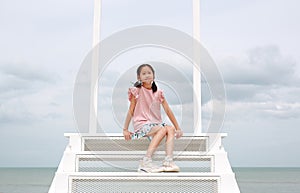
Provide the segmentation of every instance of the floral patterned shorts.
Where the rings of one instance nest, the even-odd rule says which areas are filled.
[[[157,126],[161,126],[163,127],[167,125],[164,123],[149,123],[151,124],[147,124],[143,125],[141,129],[131,135],[131,139],[138,139],[146,136],[150,142],[152,139],[152,137],[151,136],[147,136],[147,135],[151,130],[153,127]]]

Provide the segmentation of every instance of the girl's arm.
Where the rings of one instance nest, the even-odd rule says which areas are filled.
[[[174,126],[176,130],[176,137],[179,138],[181,137],[183,133],[182,132],[176,119],[173,113],[166,100],[163,100],[162,105],[164,109],[164,110],[172,123]]]
[[[131,135],[132,133],[128,131],[128,129],[131,119],[133,115],[136,104],[136,100],[133,96],[132,99],[131,99],[129,108],[127,114],[125,121],[123,130],[123,134],[126,140],[130,140],[131,139]]]

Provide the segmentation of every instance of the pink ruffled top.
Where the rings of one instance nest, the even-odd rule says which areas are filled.
[[[150,90],[143,87],[140,88],[135,87],[129,88],[128,95],[129,100],[131,100],[134,96],[136,100],[136,104],[134,112],[132,119],[134,130],[136,133],[144,124],[155,123],[162,123],[161,112],[161,103],[165,100],[164,95],[162,90],[158,89],[154,94],[150,88]]]

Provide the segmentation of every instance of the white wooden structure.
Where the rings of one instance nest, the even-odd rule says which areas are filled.
[[[239,189],[227,158],[227,154],[224,150],[221,139],[227,134],[204,134],[196,136],[187,134],[175,142],[174,159],[182,171],[178,173],[138,173],[137,168],[138,162],[144,154],[148,144],[147,139],[130,141],[125,141],[122,135],[118,134],[101,135],[99,134],[66,134],[65,136],[69,138],[69,144],[66,149],[51,186],[49,193],[110,193],[133,192],[165,192],[180,193],[184,192],[205,193],[238,193]],[[155,161],[162,160],[164,155],[164,144],[161,144],[153,159]],[[211,138],[216,139],[212,141]]]
[[[175,141],[174,159],[181,169],[180,173],[137,173],[138,162],[144,154],[149,142],[145,139],[130,141],[125,141],[121,133],[101,134],[97,133],[97,111],[96,115],[90,116],[89,123],[89,132],[85,134],[79,133],[65,134],[69,141],[48,193],[102,193],[141,192],[177,192],[228,193],[238,193],[240,192],[226,153],[222,145],[222,140],[227,134],[213,133],[202,133],[201,128],[201,121],[195,122],[194,125],[196,129],[194,133],[186,134],[181,138]],[[91,79],[91,98],[90,115],[95,114],[94,110],[97,105],[97,91],[98,87],[97,83],[98,69],[97,55],[93,55],[93,63]],[[93,45],[95,46],[100,40],[100,32],[101,0],[95,0]],[[200,28],[200,7],[199,0],[193,0],[193,34],[195,39],[199,40]],[[198,102],[201,95],[201,77],[198,69],[194,68],[193,73],[194,89]],[[162,160],[164,155],[164,144],[161,144],[154,157],[154,161]],[[201,119],[201,110],[198,112],[194,112],[194,116]],[[198,106],[197,110],[201,109],[201,101],[197,103]]]

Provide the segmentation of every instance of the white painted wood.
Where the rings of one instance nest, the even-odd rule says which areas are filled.
[[[193,68],[193,81],[194,97],[193,102],[194,100],[194,128],[195,128],[194,132],[196,135],[202,133],[202,123],[201,102],[201,78],[200,67],[198,64],[194,63]],[[193,38],[200,42],[200,0],[193,0]],[[197,51],[194,47],[194,60],[196,59],[197,62],[199,62],[199,58],[198,58],[200,53],[197,53]]]
[[[90,101],[89,132],[90,133],[97,133],[97,117],[98,111],[97,113],[98,95],[98,81],[99,65],[98,67],[99,61],[99,46],[97,46],[100,40],[101,20],[101,0],[95,0],[94,3],[94,15],[93,36],[93,44],[92,63],[91,76]]]
[[[94,3],[94,17],[93,34],[93,47],[97,45],[99,43],[100,39],[101,20],[101,10],[102,0],[95,0]]]

